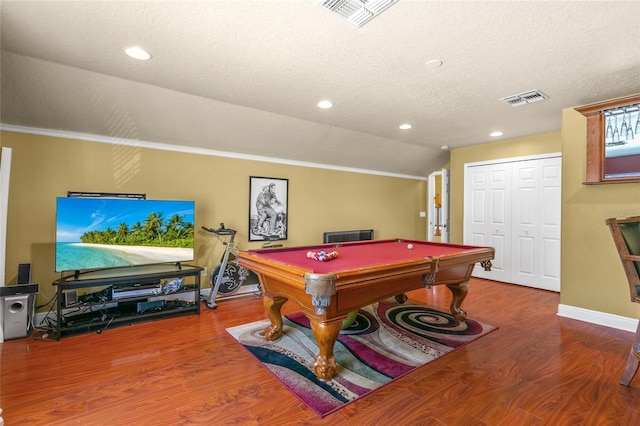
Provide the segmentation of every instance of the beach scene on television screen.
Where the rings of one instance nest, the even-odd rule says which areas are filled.
[[[70,271],[189,261],[194,260],[194,201],[86,198],[58,198],[56,214],[56,271]]]

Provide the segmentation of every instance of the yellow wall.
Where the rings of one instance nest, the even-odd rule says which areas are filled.
[[[527,137],[491,143],[452,150],[450,160],[450,242],[455,243],[463,243],[464,164],[506,158],[522,157],[527,156],[558,152],[562,151],[561,132],[553,132]]]
[[[118,193],[145,193],[149,199],[187,199],[196,201],[196,259],[195,264],[209,268],[218,263],[223,244],[199,231],[202,225],[215,227],[221,222],[240,231],[237,237],[241,249],[261,247],[259,242],[248,243],[249,176],[289,178],[288,211],[288,240],[283,243],[290,246],[322,243],[322,232],[368,228],[374,228],[376,238],[410,238],[423,239],[426,232],[426,220],[418,216],[426,207],[426,180],[410,179],[331,170],[142,148],[131,145],[117,145],[9,132],[0,132],[3,146],[12,147],[12,158],[8,213],[7,250],[5,279],[7,284],[15,284],[18,263],[32,263],[32,281],[42,284],[37,303],[42,305],[55,293],[50,283],[61,276],[55,272],[54,257],[55,225],[55,200],[69,191],[86,191]]]
[[[624,217],[640,215],[640,183],[631,183],[584,185],[586,173],[586,118],[573,109],[565,109],[563,113],[563,126],[562,130],[563,146],[562,227],[562,268],[561,281],[562,285],[561,300],[562,304],[629,317],[637,319],[640,312],[639,305],[630,301],[627,281],[605,220],[610,217]]]
[[[426,220],[418,215],[426,209],[426,181],[372,175],[166,151],[7,132],[1,132],[2,146],[12,147],[12,160],[7,239],[6,283],[15,283],[18,263],[29,262],[33,263],[33,281],[42,283],[38,303],[42,304],[54,294],[50,283],[60,276],[54,272],[55,198],[71,190],[84,191],[146,193],[149,198],[176,198],[196,200],[196,230],[202,225],[215,226],[220,222],[239,229],[240,249],[260,247],[260,243],[247,243],[249,176],[265,176],[289,179],[289,238],[284,244],[288,246],[320,243],[323,231],[374,228],[377,238],[405,237],[423,239],[426,234]],[[561,131],[452,150],[450,161],[450,242],[463,242],[463,175],[465,163],[559,152],[563,154],[561,304],[633,318],[640,316],[640,306],[629,301],[627,282],[604,220],[609,217],[640,215],[640,183],[584,185],[586,149],[586,118],[572,109],[565,109]],[[196,264],[210,268],[219,257],[222,245],[198,232],[196,236]]]
[[[451,154],[451,191],[450,210],[452,242],[463,242],[463,196],[464,164],[495,159],[536,155],[562,151],[562,218],[561,285],[560,304],[637,319],[640,314],[640,307],[629,300],[628,284],[605,221],[609,217],[624,217],[640,215],[640,183],[584,185],[586,170],[586,118],[572,108],[563,111],[561,131],[453,150]]]

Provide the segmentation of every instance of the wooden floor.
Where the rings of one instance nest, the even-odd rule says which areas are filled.
[[[264,318],[261,299],[255,296],[221,302],[215,312],[204,308],[200,317],[191,315],[68,337],[58,341],[44,340],[37,334],[29,338],[7,341],[1,344],[0,406],[7,426],[48,424],[109,425],[249,424],[412,425],[640,425],[640,377],[636,377],[628,388],[618,384],[634,334],[556,316],[559,294],[483,280],[471,280],[469,296],[463,305],[471,318],[497,325],[499,330],[429,364],[320,420],[227,334],[224,328]],[[450,299],[446,287],[410,292],[410,300],[446,310]],[[287,312],[298,310],[291,301],[282,309]]]

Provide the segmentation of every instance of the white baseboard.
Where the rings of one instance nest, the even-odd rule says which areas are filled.
[[[600,325],[626,331],[635,332],[637,328],[639,320],[612,314],[596,311],[586,309],[567,305],[559,304],[557,314],[560,316]]]

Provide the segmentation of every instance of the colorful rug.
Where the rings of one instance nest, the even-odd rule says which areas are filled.
[[[390,301],[383,301],[360,310],[354,323],[340,334],[334,348],[334,354],[338,366],[335,377],[327,382],[317,381],[312,366],[318,350],[307,318],[302,312],[284,316],[283,337],[275,342],[266,342],[263,331],[270,321],[264,320],[230,328],[226,330],[280,380],[295,395],[321,417],[330,413],[390,382],[497,329],[496,327],[468,319],[461,323],[451,315],[422,306],[407,304],[400,305]]]

